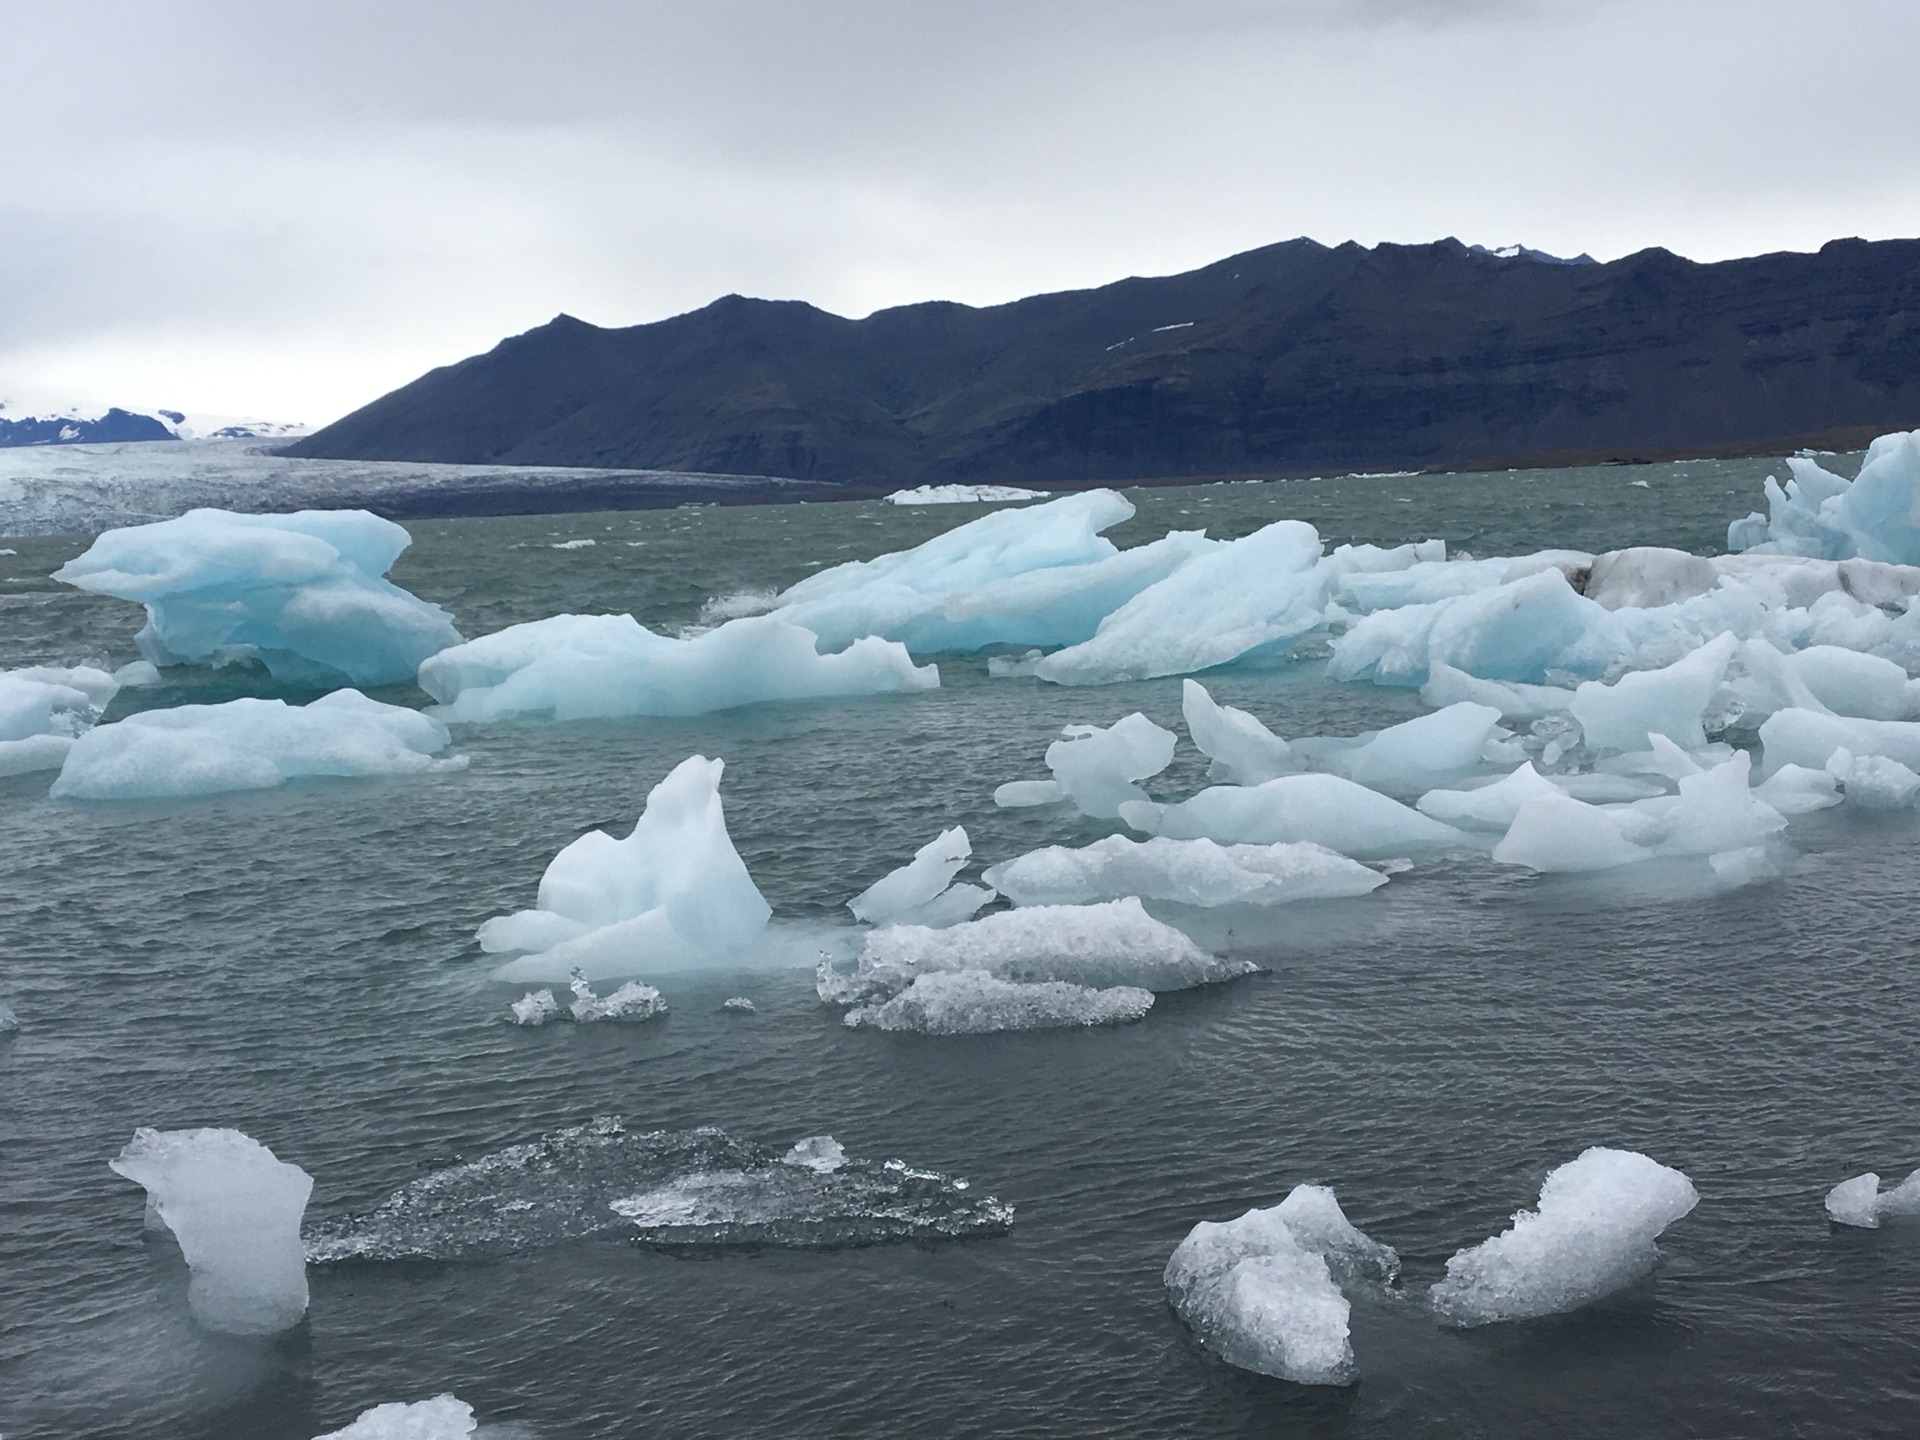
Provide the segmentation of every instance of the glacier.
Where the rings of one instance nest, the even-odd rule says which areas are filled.
[[[436,758],[451,742],[445,726],[415,710],[377,702],[353,689],[341,689],[299,707],[282,701],[245,698],[214,705],[185,705],[145,711],[85,731],[68,749],[50,791],[55,798],[93,800],[180,798],[270,788],[301,779],[415,775],[464,769],[465,757]]]
[[[1204,1346],[1234,1366],[1302,1384],[1346,1385],[1355,1379],[1355,1360],[1349,1333],[1350,1304],[1341,1286],[1389,1285],[1400,1268],[1397,1254],[1351,1225],[1330,1188],[1300,1184],[1278,1206],[1250,1210],[1233,1221],[1198,1223],[1170,1256],[1162,1278],[1172,1306]]]
[[[524,623],[443,650],[419,665],[419,685],[440,704],[435,714],[451,723],[491,722],[519,716],[553,720],[696,715],[770,701],[920,692],[939,687],[938,670],[916,666],[900,644],[874,637],[860,638],[838,653],[820,654],[814,633],[774,616],[745,616],[685,639],[656,634],[627,614],[561,615]]]
[[[1457,1252],[1447,1263],[1447,1275],[1428,1292],[1437,1315],[1454,1325],[1468,1326],[1532,1318],[1580,1308],[1647,1275],[1658,1259],[1654,1241],[1668,1226],[1692,1212],[1699,1199],[1686,1175],[1636,1152],[1594,1146],[1548,1174],[1535,1210],[1517,1212],[1512,1228],[1474,1247]]]
[[[600,981],[739,961],[761,935],[772,912],[749,875],[728,834],[719,789],[725,762],[696,755],[686,759],[652,788],[633,830],[623,839],[595,829],[568,844],[551,861],[540,879],[535,907],[487,920],[477,932],[481,948],[488,953],[525,952],[493,972],[502,981]]]
[[[314,1183],[306,1171],[277,1159],[267,1147],[234,1129],[160,1131],[142,1126],[109,1166],[147,1191],[149,1221],[157,1220],[177,1240],[190,1272],[188,1298],[193,1317],[207,1330],[244,1335],[273,1334],[296,1325],[307,1310],[308,1289],[300,1225]]]
[[[367,686],[411,682],[423,659],[461,641],[450,614],[383,578],[412,538],[403,527],[361,510],[309,510],[277,515],[252,515],[203,508],[159,523],[107,530],[82,554],[55,571],[54,578],[77,587],[145,605],[148,623],[134,638],[142,656],[157,666],[259,660],[277,677],[297,683]]]

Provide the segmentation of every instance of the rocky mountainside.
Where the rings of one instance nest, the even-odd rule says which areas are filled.
[[[855,486],[956,481],[1059,484],[1749,453],[1858,443],[1875,432],[1920,425],[1920,241],[1834,241],[1821,250],[1700,265],[1656,248],[1605,264],[1561,262],[1520,248],[1492,253],[1449,240],[1422,246],[1326,247],[1305,239],[1266,247],[1187,273],[976,308],[944,302],[905,306],[851,321],[799,302],[727,297],[695,312],[632,328],[604,329],[564,316],[459,363],[432,372],[293,445],[289,454],[332,458],[640,468],[786,476]]]

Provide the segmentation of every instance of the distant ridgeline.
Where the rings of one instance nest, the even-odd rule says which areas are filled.
[[[946,302],[897,307],[855,322],[798,302],[727,297],[693,313],[627,329],[602,329],[564,315],[476,357],[436,370],[293,445],[290,454],[331,458],[644,468],[786,476],[858,486],[937,482],[1070,483],[1734,455],[1862,444],[1875,433],[1920,425],[1920,241],[1832,241],[1821,250],[1700,265],[1655,248],[1607,264],[1561,262],[1521,248],[1493,253],[1449,240],[1427,245],[1328,248],[1304,238],[1250,252],[1181,276],[1133,280],[981,309]]]
[[[115,407],[94,418],[64,416],[8,418],[0,414],[0,447],[176,440],[175,434],[155,416],[131,412]]]

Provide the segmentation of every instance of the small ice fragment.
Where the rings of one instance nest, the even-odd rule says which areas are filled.
[[[20,1028],[20,1022],[15,1012],[5,1002],[0,1002],[0,1033],[16,1031]]]
[[[210,1330],[240,1334],[271,1334],[298,1324],[308,1305],[308,1289],[300,1227],[313,1182],[303,1169],[277,1160],[268,1148],[238,1131],[219,1129],[162,1131],[141,1127],[109,1168],[147,1189],[150,1215],[157,1215],[176,1238],[190,1270],[188,1300],[196,1320]]]
[[[1646,1275],[1656,1262],[1655,1239],[1673,1222],[1692,1212],[1699,1199],[1687,1176],[1636,1152],[1594,1147],[1548,1174],[1535,1211],[1518,1211],[1511,1229],[1449,1259],[1446,1277],[1432,1288],[1431,1301],[1442,1319],[1464,1326],[1531,1318],[1580,1308]]]
[[[842,1167],[847,1159],[844,1147],[830,1135],[818,1135],[800,1139],[781,1157],[782,1163],[807,1169],[819,1173],[829,1173]]]
[[[1249,712],[1216,703],[1201,682],[1190,679],[1183,681],[1183,715],[1196,748],[1210,758],[1209,780],[1240,785],[1256,785],[1301,768],[1286,740],[1274,734]]]
[[[558,1013],[559,1008],[551,989],[542,989],[537,991],[530,991],[517,1001],[511,1002],[510,1009],[514,1023],[525,1026],[540,1026]]]
[[[1135,711],[1105,728],[1088,725],[1065,726],[1066,739],[1051,743],[1044,759],[1061,789],[1089,818],[1116,819],[1122,804],[1149,799],[1135,782],[1156,776],[1171,762],[1177,743],[1177,736]]]
[[[936,907],[972,854],[965,828],[953,826],[919,849],[911,862],[886,874],[847,904],[857,919],[874,925],[927,923],[929,907]],[[979,891],[975,909],[991,897],[990,892]],[[972,914],[969,908],[947,924]],[[943,907],[942,918],[956,906]]]
[[[462,1440],[476,1433],[476,1420],[471,1407],[449,1393],[412,1403],[392,1402],[378,1405],[364,1411],[349,1425],[320,1436],[315,1440]]]
[[[587,981],[577,974],[569,983],[574,999],[570,1007],[572,1018],[577,1022],[585,1023],[603,1020],[647,1020],[666,1013],[668,1007],[656,988],[637,982],[627,982],[606,997],[596,996]]]
[[[1898,1186],[1886,1192],[1880,1192],[1880,1175],[1871,1172],[1843,1182],[1832,1189],[1826,1197],[1825,1207],[1830,1218],[1836,1223],[1863,1228],[1878,1228],[1883,1218],[1920,1214],[1920,1170],[1916,1170]]]
[[[722,1002],[721,1009],[723,1013],[749,1015],[756,1013],[755,1003],[750,999],[742,995],[729,998]]]
[[[135,688],[156,686],[162,682],[160,669],[150,661],[140,660],[121,666],[113,672],[113,679],[122,687]]]
[[[1920,775],[1897,760],[1878,755],[1855,755],[1844,746],[1835,750],[1826,763],[1826,772],[1844,790],[1847,803],[1871,809],[1900,809],[1909,806],[1920,791]]]
[[[592,538],[580,538],[565,541],[551,543],[550,548],[566,551],[575,550],[596,546],[596,540]]]
[[[1049,779],[1006,782],[997,787],[993,794],[994,803],[1001,808],[1023,808],[1058,803],[1067,799],[1066,792],[1056,780]]]

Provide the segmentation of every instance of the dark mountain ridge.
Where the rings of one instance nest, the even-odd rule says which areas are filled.
[[[947,482],[1070,484],[1750,453],[1809,445],[1853,445],[1882,430],[1920,425],[1920,241],[1834,241],[1819,250],[1700,265],[1656,248],[1604,264],[1555,262],[1532,251],[1503,256],[1457,243],[1326,247],[1302,238],[1186,272],[977,308],[943,301],[903,306],[851,321],[805,303],[731,297],[657,323],[605,330],[565,315],[460,363],[435,370],[289,447],[288,454],[318,457],[629,468],[785,476],[852,487]]]

